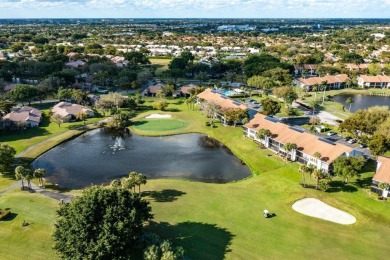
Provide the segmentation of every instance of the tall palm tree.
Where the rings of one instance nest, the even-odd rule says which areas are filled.
[[[301,174],[301,183],[303,187],[306,187],[305,175],[310,171],[310,168],[306,165],[302,164],[301,166],[300,164],[299,171]]]
[[[15,176],[16,180],[21,180],[22,184],[22,190],[24,190],[24,182],[25,168],[23,166],[19,166],[15,168]]]
[[[324,178],[325,175],[322,169],[315,168],[312,172],[312,174],[311,172],[312,176],[316,179],[316,189],[318,189],[318,185],[320,180],[323,178]]]
[[[350,112],[352,104],[354,103],[354,98],[352,97],[348,97],[348,99],[346,101],[347,104],[349,104],[349,112]]]
[[[34,172],[33,176],[38,179],[39,185],[39,186],[43,186],[43,176],[44,178],[46,171],[45,173],[45,169],[41,168],[37,168],[39,169],[35,169]]]
[[[266,136],[271,136],[272,134],[270,130],[268,129],[262,128],[256,133],[256,137],[260,139],[265,139]]]
[[[140,187],[141,185],[145,185],[147,183],[147,179],[146,176],[140,173],[138,173],[136,177],[136,185],[137,183],[139,190],[139,194],[140,192]]]
[[[292,150],[297,149],[297,144],[293,143],[286,143],[283,148],[286,152],[286,156],[284,157],[287,159],[289,155],[291,156],[290,152],[291,153]]]
[[[24,178],[25,178],[28,184],[29,189],[31,189],[31,179],[33,178],[33,174],[31,170],[29,169],[25,169],[25,174]]]

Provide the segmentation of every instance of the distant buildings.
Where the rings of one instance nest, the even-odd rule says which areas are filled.
[[[223,26],[218,26],[217,29],[219,31],[231,32],[232,31],[252,31],[256,29],[256,27],[254,27],[247,25],[221,25]]]
[[[294,65],[294,69],[295,75],[302,75],[303,70],[304,71],[307,71],[307,75],[310,76],[316,75],[317,67],[317,65],[315,64],[306,64],[302,65]]]

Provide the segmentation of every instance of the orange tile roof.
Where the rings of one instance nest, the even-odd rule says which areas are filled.
[[[324,77],[319,77],[301,78],[297,78],[297,80],[307,86],[311,86],[317,84],[322,84],[322,82],[326,81],[328,85],[329,84],[339,83],[345,83],[348,78],[348,75],[346,74],[339,74],[339,75],[332,76],[334,75],[328,75]]]
[[[273,135],[272,139],[273,139],[284,144],[288,143],[293,143],[297,144],[299,150],[309,155],[314,157],[314,154],[317,152],[321,153],[322,159],[320,160],[330,163],[336,159],[343,154],[351,152],[353,149],[347,146],[338,143],[332,144],[327,143],[320,140],[318,136],[305,132],[302,133],[298,131],[291,129],[288,125],[278,122],[272,122],[266,119],[266,116],[260,114],[256,114],[254,118],[248,123],[245,126],[256,131],[263,128],[270,130]]]
[[[375,83],[390,82],[390,77],[385,75],[372,76],[366,75],[360,75],[359,77],[365,82],[371,83]]]
[[[209,88],[207,88],[207,89],[196,96],[199,98],[201,98],[208,102],[213,102],[218,105],[221,109],[240,108],[244,110],[248,109],[248,107],[242,104],[237,105],[235,101],[231,99],[213,91]]]
[[[378,162],[378,166],[375,174],[373,178],[373,180],[380,182],[389,183],[390,185],[390,158],[381,156],[378,156],[377,160]]]

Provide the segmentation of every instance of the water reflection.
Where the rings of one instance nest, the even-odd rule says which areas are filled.
[[[122,136],[115,136],[105,131],[95,130],[85,134],[85,136],[77,138],[54,148],[37,159],[33,164],[34,168],[44,167],[47,171],[47,179],[53,183],[72,188],[82,188],[92,184],[106,183],[114,178],[127,175],[131,171],[144,173],[149,178],[174,178],[217,183],[224,183],[245,178],[251,175],[249,169],[222,144],[214,139],[200,134],[187,134],[163,137],[142,137],[134,134],[130,137]]]
[[[345,110],[348,111],[350,106],[346,101],[350,97],[354,98],[354,102],[351,106],[351,112],[355,112],[360,109],[366,109],[373,106],[390,106],[390,97],[380,96],[359,95],[349,94],[343,94],[341,95],[337,95],[333,97],[333,101],[338,102],[344,105]]]

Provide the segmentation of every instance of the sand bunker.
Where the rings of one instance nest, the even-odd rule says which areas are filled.
[[[349,214],[336,208],[332,207],[317,199],[311,198],[305,198],[295,202],[292,206],[293,209],[299,213],[318,218],[336,223],[341,224],[347,225],[352,224],[356,222],[356,218]]]
[[[173,116],[169,114],[152,114],[150,115],[145,118],[150,119],[157,119],[170,118]]]

